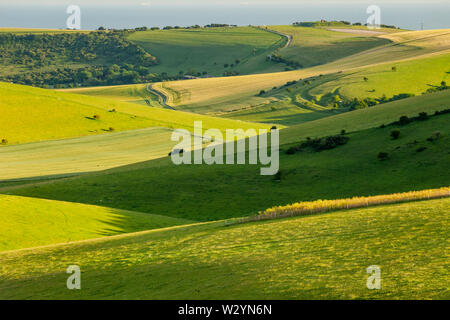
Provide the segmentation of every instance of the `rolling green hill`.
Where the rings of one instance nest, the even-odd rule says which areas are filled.
[[[444,299],[448,298],[449,279],[447,275],[446,236],[449,226],[449,198],[336,212],[321,215],[228,226],[219,222],[145,232],[51,247],[0,253],[1,276],[0,283],[0,299]],[[66,290],[67,267],[74,264],[79,265],[82,273],[81,282],[82,290]],[[366,270],[372,264],[381,268],[382,290],[368,290],[366,286],[367,275]]]
[[[189,223],[187,220],[170,218],[165,216],[146,214],[103,207],[21,197],[0,195],[0,218],[2,222],[0,226],[0,251],[20,249],[95,238],[159,228]]]
[[[157,30],[132,33],[128,39],[142,47],[158,58],[159,65],[151,68],[153,72],[160,73],[165,72],[170,75],[178,75],[180,71],[194,75],[205,72],[209,75],[220,76],[227,72],[237,72],[241,74],[280,71],[284,69],[283,65],[270,64],[265,61],[266,57],[285,42],[284,38],[278,35],[250,27],[227,27],[223,28],[215,28],[164,30]],[[227,63],[228,67],[224,67]]]
[[[407,100],[375,107],[314,121],[281,131],[280,183],[273,177],[261,176],[257,165],[232,166],[228,165],[197,166],[193,165],[175,166],[169,158],[160,159],[110,170],[101,173],[16,189],[8,192],[19,195],[94,204],[103,204],[111,207],[172,216],[201,221],[206,221],[252,214],[269,207],[305,200],[313,200],[321,198],[336,198],[390,193],[447,186],[449,177],[447,168],[450,161],[448,152],[449,114],[435,116],[425,121],[416,121],[400,127],[401,135],[397,141],[389,136],[395,125],[379,129],[380,122],[386,124],[398,120],[398,114],[416,115],[423,111],[433,114],[436,110],[448,109],[443,104],[449,96],[440,93],[423,96],[431,100],[411,100],[410,103],[422,102],[408,112],[411,107]],[[308,137],[322,137],[332,134],[339,134],[343,128],[350,132],[348,144],[332,150],[317,152],[302,152],[288,156],[285,152],[293,143],[298,144]],[[377,160],[379,152],[387,152],[390,158],[386,161]],[[440,138],[431,142],[426,140],[436,132],[440,131]],[[302,131],[303,125],[309,128]]]
[[[372,48],[391,43],[390,40],[377,37],[369,33],[366,37],[364,34],[359,34],[355,31],[356,34],[351,33],[339,32],[318,28],[291,26],[270,26],[269,28],[278,32],[292,36],[292,44],[288,47],[280,50],[276,53],[285,59],[299,63],[304,67],[309,67],[323,64],[367,50]]]
[[[324,75],[340,76],[345,71],[347,75],[357,72],[364,68],[371,68],[380,74],[389,70],[394,66],[408,60],[429,58],[437,63],[433,68],[444,65],[450,47],[450,30],[443,30],[437,30],[402,32],[383,35],[381,36],[394,42],[390,44],[383,45],[348,56],[326,64],[300,70],[278,73],[249,75],[236,77],[228,77],[167,82],[154,85],[155,88],[169,96],[168,103],[181,109],[202,113],[218,114],[225,112],[235,111],[268,103],[273,100],[270,96],[257,96],[260,90],[270,90],[274,87],[279,87],[291,81]],[[411,61],[411,65],[405,65],[405,69],[398,71],[414,82],[418,80],[415,91],[427,85],[424,81],[431,77],[433,81],[438,80],[434,78],[447,71],[439,69],[439,75],[421,72],[415,78],[411,68],[416,68],[421,65]],[[378,65],[384,65],[388,70],[377,71]],[[404,80],[399,89],[403,90],[408,84]],[[441,55],[434,60],[433,55]],[[388,75],[389,80],[396,75]],[[429,83],[434,86],[439,83]],[[398,88],[393,83],[392,88]],[[372,87],[366,89],[372,91]],[[425,64],[428,60],[423,60]],[[440,58],[441,62],[437,62]]]
[[[154,107],[161,107],[161,105],[158,96],[152,93],[147,89],[149,85],[143,84],[137,84],[133,85],[122,85],[116,86],[94,87],[82,88],[70,89],[66,89],[60,90],[64,92],[69,92],[77,94],[100,97],[125,102],[131,102]]]
[[[195,120],[202,120],[204,128],[216,128],[220,129],[233,128],[265,128],[269,126],[225,119],[217,118],[158,108],[151,108],[133,103],[90,96],[47,90],[0,82],[0,94],[2,98],[0,102],[0,111],[3,115],[0,119],[0,139],[6,139],[9,144],[14,144],[76,137],[99,134],[114,131],[122,131],[134,129],[153,127],[163,127],[173,129],[184,129],[193,130]],[[62,122],[68,125],[61,126]]]

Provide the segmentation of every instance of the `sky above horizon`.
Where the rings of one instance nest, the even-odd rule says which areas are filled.
[[[391,5],[402,4],[406,5],[411,4],[429,3],[442,4],[448,3],[448,0],[125,0],[127,1],[121,0],[0,0],[0,4],[21,5],[67,5],[71,4],[80,5],[98,6],[109,5],[121,5],[125,6],[134,5],[140,5],[144,6],[153,5],[203,5],[213,6],[216,5],[255,5],[259,6],[264,5],[287,5],[310,4],[331,4],[335,5],[344,4],[393,4]]]
[[[79,5],[82,13],[82,29],[95,29],[101,26],[109,28],[132,28],[140,26],[163,26],[172,25],[187,26],[197,24],[222,23],[242,25],[263,25],[290,24],[297,21],[313,21],[322,19],[331,20],[342,20],[365,23],[368,17],[366,10],[369,5],[379,5],[381,9],[381,23],[396,26],[407,29],[421,29],[423,24],[425,29],[450,28],[450,0],[264,0],[109,0],[0,0],[0,27],[49,28],[65,28],[67,16],[66,10],[69,5]]]

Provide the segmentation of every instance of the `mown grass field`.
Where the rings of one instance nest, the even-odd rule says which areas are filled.
[[[148,230],[190,223],[186,220],[170,218],[166,216],[152,215],[97,206],[20,197],[0,195],[0,218],[2,222],[0,226],[0,252],[47,245],[102,237],[126,233]]]
[[[370,129],[364,128],[361,119],[370,119],[371,113],[365,112],[340,114],[335,124],[332,117],[315,121],[315,131],[309,130],[302,131],[302,126],[281,130],[281,145],[280,160],[281,182],[270,176],[261,176],[257,165],[191,165],[175,166],[168,157],[111,170],[97,174],[65,179],[54,182],[20,188],[4,192],[26,196],[53,199],[108,206],[122,209],[166,215],[200,221],[207,221],[249,215],[273,206],[323,198],[332,199],[346,197],[372,195],[442,187],[448,185],[449,178],[448,129],[449,114],[441,115],[400,127],[401,137],[394,141],[389,135],[395,127],[377,128],[379,121],[386,124],[399,119],[394,111],[390,122],[386,116],[389,109],[383,109],[377,113],[376,108],[387,108],[387,104],[371,108],[374,118]],[[342,123],[353,124],[355,129],[362,130],[349,134],[350,140],[346,145],[331,150],[319,152],[301,152],[294,155],[288,155],[284,152],[294,143],[298,144],[309,137],[321,137],[332,134],[339,134],[342,128],[353,132],[352,127],[341,127]],[[440,107],[425,104],[419,108],[431,114]],[[378,152],[387,152],[390,158],[386,162],[377,159]],[[436,131],[440,132],[441,138],[432,142],[426,140]],[[418,152],[421,147],[427,148]]]
[[[0,283],[0,298],[5,299],[447,299],[449,283],[446,235],[449,227],[449,199],[443,199],[367,208],[313,216],[227,226],[220,222],[165,229],[65,245],[4,253],[0,253],[1,278]],[[74,264],[81,267],[81,290],[66,290],[67,267]],[[366,267],[377,264],[381,270],[381,290],[368,290]]]
[[[177,75],[181,71],[194,74],[206,72],[210,75],[221,76],[226,71],[231,72],[235,71],[244,74],[280,71],[284,69],[283,65],[272,64],[265,62],[266,56],[284,44],[285,39],[281,36],[251,27],[238,27],[236,28],[205,28],[188,30],[184,29],[172,30],[160,30],[131,33],[128,39],[144,48],[158,58],[159,64],[151,69],[157,73],[165,72],[171,75]],[[237,65],[236,59],[241,60]],[[229,67],[223,67],[226,63]]]

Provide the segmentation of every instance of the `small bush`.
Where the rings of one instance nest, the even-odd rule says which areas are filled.
[[[265,94],[267,92],[265,90],[261,90],[259,93],[260,96]]]
[[[112,127],[109,127],[109,131],[111,131],[111,132],[116,130]]]
[[[421,147],[417,149],[416,152],[422,152],[428,148],[426,147]]]
[[[441,138],[441,133],[438,131],[437,131],[433,133],[431,137],[427,138],[427,141],[432,142],[436,140],[439,140],[440,136]]]
[[[429,118],[427,113],[425,112],[421,112],[420,114],[419,112],[419,116],[418,119],[422,121],[425,120],[427,120]]]
[[[100,115],[96,114],[94,116],[93,114],[93,119],[98,120],[100,119]]]
[[[390,134],[393,139],[396,140],[398,139],[400,135],[400,131],[398,130],[394,130],[390,132],[392,133]]]
[[[110,110],[108,111],[110,112],[114,112],[112,113],[116,112],[116,109],[112,109]]]
[[[271,128],[271,132],[273,130],[277,130],[277,126],[272,126]]]
[[[386,152],[380,152],[377,157],[379,157],[377,158],[381,161],[387,160],[389,158],[389,154]]]
[[[345,135],[346,134],[346,130],[344,129],[341,130],[341,135]]]
[[[399,124],[402,125],[406,125],[410,123],[412,121],[406,116],[401,116],[399,120]]]
[[[1,142],[1,144],[6,145],[4,144],[8,144],[8,140],[6,139],[2,139]]]
[[[287,149],[286,154],[291,155],[295,154],[298,150],[297,147],[291,147]]]
[[[271,108],[271,111],[276,111],[276,109],[273,105]]]
[[[379,127],[381,128],[385,128],[386,126],[387,125],[383,124]]]

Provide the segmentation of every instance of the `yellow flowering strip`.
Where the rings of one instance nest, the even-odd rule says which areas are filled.
[[[250,217],[245,221],[253,221],[287,217],[313,214],[346,209],[360,208],[385,204],[390,204],[411,201],[450,197],[450,187],[445,187],[438,189],[432,189],[417,191],[365,197],[356,197],[344,199],[328,200],[320,200],[304,202],[300,202],[289,205],[273,207],[262,212],[255,216]]]

